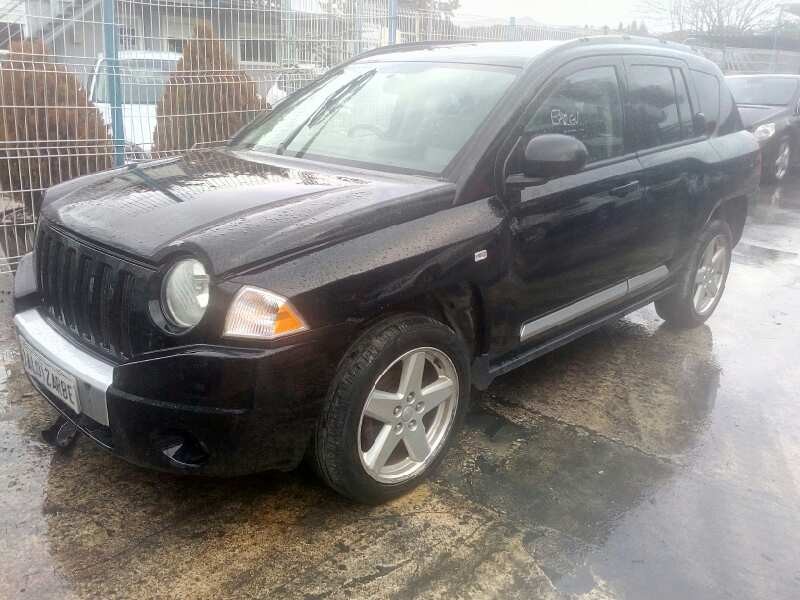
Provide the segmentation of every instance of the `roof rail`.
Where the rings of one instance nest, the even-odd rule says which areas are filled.
[[[431,41],[423,41],[407,42],[384,46],[369,50],[355,56],[354,59],[358,59],[376,54],[383,54],[428,47],[445,46],[461,44],[466,44],[483,43],[482,41],[466,40],[433,40]],[[490,43],[495,41],[486,41]]]

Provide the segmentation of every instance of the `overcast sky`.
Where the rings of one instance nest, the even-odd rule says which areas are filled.
[[[460,0],[461,7],[457,15],[478,15],[492,17],[529,17],[544,24],[581,27],[585,25],[600,27],[605,25],[616,27],[620,21],[627,24],[635,19],[639,21],[643,19],[650,30],[664,30],[664,24],[646,16],[642,9],[641,0]]]

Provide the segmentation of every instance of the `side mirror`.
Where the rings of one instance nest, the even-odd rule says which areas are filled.
[[[693,124],[695,135],[712,135],[717,125],[715,121],[709,121],[703,113],[699,112],[693,116]]]
[[[561,134],[542,134],[531,139],[525,148],[523,166],[523,172],[525,176],[533,178],[553,178],[576,173],[584,167],[588,160],[588,152],[585,145],[579,140],[573,137]]]
[[[707,121],[705,115],[701,112],[697,112],[693,117],[693,125],[695,134],[699,135],[703,135],[707,133]]]

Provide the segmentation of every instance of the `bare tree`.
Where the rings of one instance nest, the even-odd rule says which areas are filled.
[[[777,4],[776,0],[642,0],[641,5],[642,9],[652,16],[670,22],[671,30],[716,35],[720,35],[752,32],[767,25],[775,15]]]
[[[410,10],[423,11],[437,13],[444,16],[452,16],[453,12],[460,7],[460,0],[399,0],[398,5],[401,10]]]

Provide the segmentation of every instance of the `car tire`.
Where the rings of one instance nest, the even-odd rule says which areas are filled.
[[[705,228],[693,250],[687,265],[681,274],[675,290],[655,302],[656,313],[669,325],[679,328],[692,328],[701,325],[713,314],[723,294],[730,267],[733,244],[733,235],[727,222],[717,219],[711,221]]]
[[[403,314],[389,318],[371,327],[354,342],[340,363],[328,393],[323,411],[317,425],[310,454],[316,471],[329,486],[346,497],[366,504],[378,504],[399,496],[414,488],[438,466],[466,414],[470,388],[469,356],[464,341],[450,328],[426,315]]]
[[[785,179],[789,172],[792,166],[792,149],[791,144],[788,138],[784,138],[779,143],[775,157],[766,167],[763,178],[768,182],[775,183],[779,183]]]

